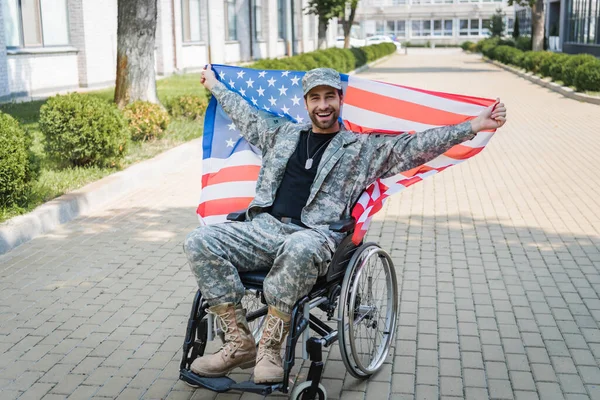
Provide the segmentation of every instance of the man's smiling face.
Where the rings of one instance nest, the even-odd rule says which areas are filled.
[[[341,106],[343,103],[343,98],[337,89],[329,86],[322,85],[315,87],[309,91],[305,97],[305,102],[307,110],[313,126],[313,132],[318,133],[332,133],[339,131],[339,125],[337,124]]]

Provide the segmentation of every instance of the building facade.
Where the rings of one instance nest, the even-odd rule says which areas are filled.
[[[425,44],[456,45],[468,40],[475,41],[488,37],[490,20],[498,8],[504,12],[507,33],[512,32],[512,26],[514,22],[514,13],[512,7],[508,6],[506,0],[360,0],[356,20],[360,27],[360,34],[364,37],[383,34],[396,37],[397,41],[415,44]]]
[[[60,91],[109,86],[114,85],[116,72],[117,28],[117,0],[1,0],[0,15],[0,100],[40,97]],[[159,0],[155,50],[156,74],[163,75],[198,70],[208,63],[241,63],[262,58],[273,58],[315,50],[317,46],[317,17],[302,12],[309,0]],[[328,44],[334,46],[337,23],[333,20],[328,31]]]

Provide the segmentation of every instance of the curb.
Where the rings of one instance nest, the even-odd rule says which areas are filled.
[[[128,194],[164,173],[175,170],[180,160],[199,156],[202,151],[202,138],[198,138],[168,150],[151,159],[145,160],[126,169],[110,175],[74,191],[63,195],[41,205],[29,213],[12,218],[5,222],[0,224],[0,255],[4,254],[20,245],[55,229],[60,225],[69,222],[77,217],[100,209],[111,201]],[[352,70],[347,75],[352,75],[366,70],[375,65],[392,57],[394,53]]]
[[[99,209],[108,203],[133,191],[164,173],[177,169],[180,160],[200,156],[202,151],[202,139],[198,138],[166,151],[151,159],[145,160],[126,169],[110,175],[74,191],[61,196],[41,205],[29,213],[12,218],[0,225],[0,254],[4,254],[18,246],[38,236],[51,231],[60,225],[70,221],[77,217]]]
[[[600,105],[600,97],[592,96],[576,92],[572,89],[568,87],[562,86],[554,82],[546,80],[550,78],[542,78],[531,72],[525,72],[521,70],[487,58],[484,58],[485,62],[492,64],[526,79],[540,86],[545,87],[566,97],[583,102]]]

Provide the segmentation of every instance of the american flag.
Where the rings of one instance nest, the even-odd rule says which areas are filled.
[[[423,90],[341,74],[344,96],[344,104],[341,111],[341,117],[346,128],[359,133],[383,132],[387,133],[418,132],[434,127],[461,123],[479,115],[483,109],[493,104],[495,100]],[[255,194],[255,186],[261,164],[261,152],[246,141],[213,97],[210,102],[205,115],[203,143],[203,167],[201,199],[197,211],[201,223],[208,224],[224,222],[228,213],[247,208]],[[219,80],[258,109],[287,118],[294,123],[308,123],[309,118],[304,106],[301,81],[304,71],[259,70],[223,65],[212,65]],[[486,131],[478,134],[474,139],[455,146],[442,155],[427,163],[389,178],[378,180],[367,187],[352,211],[357,222],[353,240],[358,244],[365,235],[373,215],[380,210],[388,197],[425,178],[464,161],[480,152],[491,138],[493,131]]]

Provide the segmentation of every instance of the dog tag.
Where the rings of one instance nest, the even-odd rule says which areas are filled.
[[[314,159],[311,158],[307,159],[305,165],[305,169],[307,170],[311,169],[311,168],[313,164],[313,160]]]

